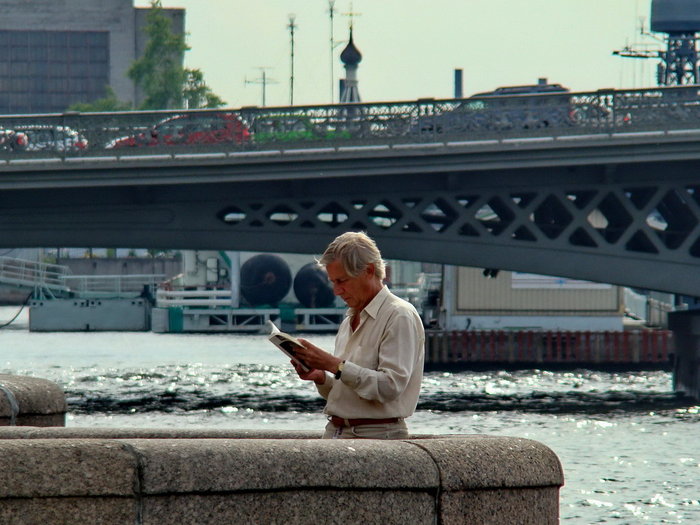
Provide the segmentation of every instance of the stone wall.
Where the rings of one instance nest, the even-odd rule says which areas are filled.
[[[207,524],[318,524],[341,523],[424,524],[496,524],[545,525],[558,523],[559,489],[564,479],[557,455],[542,444],[527,439],[473,435],[447,436],[422,436],[400,441],[358,440],[319,440],[317,435],[303,432],[203,431],[45,428],[0,428],[0,522],[7,524],[115,524],[172,525],[186,523]]]
[[[0,374],[0,426],[9,425],[24,425],[42,427],[64,426],[67,405],[64,393],[60,386],[45,379],[5,374]]]
[[[542,444],[528,439],[479,435],[418,435],[405,440],[320,440],[318,432],[194,429],[64,428],[66,405],[63,389],[48,380],[0,374],[0,419],[6,426],[0,426],[0,522],[4,525],[76,525],[141,525],[300,524],[365,523],[398,524],[488,524],[553,525],[559,522],[559,488],[565,483],[561,464],[554,452]]]

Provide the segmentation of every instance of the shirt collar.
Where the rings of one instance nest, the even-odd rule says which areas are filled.
[[[364,309],[365,312],[374,319],[377,317],[379,310],[384,302],[388,297],[390,293],[388,287],[384,284],[382,288]]]

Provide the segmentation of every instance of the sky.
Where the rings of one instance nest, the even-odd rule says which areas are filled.
[[[264,72],[266,106],[290,104],[291,46],[289,15],[294,14],[294,104],[330,104],[332,91],[337,102],[337,83],[345,74],[339,55],[347,43],[351,18],[355,45],[364,56],[358,70],[360,96],[364,102],[415,100],[419,98],[452,98],[454,94],[454,69],[463,69],[463,96],[508,85],[534,84],[540,76],[578,92],[605,88],[635,88],[655,86],[656,60],[614,57],[613,52],[627,46],[661,49],[661,44],[649,36],[640,35],[641,23],[649,30],[650,0],[335,0],[333,62],[331,58],[331,25],[328,0],[162,0],[162,6],[186,8],[187,51],[184,65],[202,70],[207,85],[231,107],[262,105]],[[151,3],[147,0],[135,0],[135,6],[146,7]]]

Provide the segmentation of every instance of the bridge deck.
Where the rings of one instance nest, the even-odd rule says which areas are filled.
[[[3,151],[0,184],[0,246],[81,246],[211,249],[320,253],[332,237],[349,229],[363,229],[376,238],[387,258],[504,269],[575,278],[700,296],[700,284],[696,270],[700,257],[700,98],[696,87],[518,97],[486,101],[477,112],[474,99],[286,108],[244,108],[232,110],[250,130],[248,139],[214,144],[155,143],[122,148],[112,146],[118,136],[160,137],[158,122],[192,112],[65,115],[0,118],[6,128],[41,119],[84,131],[91,146],[85,151]]]

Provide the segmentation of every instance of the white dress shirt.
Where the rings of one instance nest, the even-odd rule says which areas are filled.
[[[412,304],[392,294],[385,285],[381,290],[359,314],[360,320],[358,328],[353,332],[351,325],[353,310],[349,310],[336,335],[334,355],[346,361],[340,379],[336,380],[332,374],[327,373],[325,384],[317,386],[319,393],[328,401],[324,413],[345,418],[366,418],[377,419],[410,417],[415,410],[422,382],[424,359],[424,331],[422,321]]]

